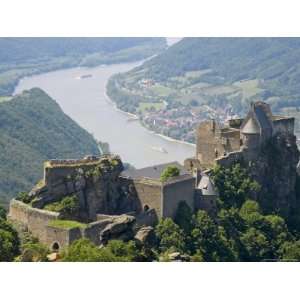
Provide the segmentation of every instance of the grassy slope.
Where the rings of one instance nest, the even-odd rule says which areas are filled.
[[[43,161],[47,159],[60,158],[79,158],[88,154],[98,154],[98,149],[95,141],[92,136],[83,129],[70,118],[62,112],[58,104],[40,89],[36,88],[25,92],[18,96],[13,97],[11,101],[0,103],[0,201],[7,201],[19,191],[30,189],[42,176]]]

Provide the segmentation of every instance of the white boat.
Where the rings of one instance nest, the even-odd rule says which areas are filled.
[[[151,149],[162,153],[168,153],[167,150],[162,147],[152,146]]]
[[[76,77],[76,79],[85,79],[93,77],[92,76],[92,74],[86,74]]]
[[[139,117],[135,116],[133,116],[129,118],[128,117],[127,122],[129,122],[135,121],[139,120]]]

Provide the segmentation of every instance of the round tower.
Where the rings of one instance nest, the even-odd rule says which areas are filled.
[[[260,129],[258,124],[256,120],[252,117],[249,118],[249,119],[241,130],[241,135],[243,146],[244,148],[249,149],[253,149],[259,147],[260,143]]]

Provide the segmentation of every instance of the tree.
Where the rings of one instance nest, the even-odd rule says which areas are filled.
[[[65,197],[59,201],[54,202],[46,205],[44,209],[52,211],[59,212],[63,218],[68,219],[77,219],[79,214],[80,208],[79,201],[78,197],[74,195],[75,196],[69,196]]]
[[[245,201],[250,197],[252,193],[258,191],[260,188],[259,184],[248,176],[246,169],[242,168],[240,164],[236,164],[229,168],[225,168],[218,165],[213,169],[212,174],[212,178],[219,192],[220,200],[221,207],[227,208],[234,207],[240,208]]]
[[[274,257],[278,257],[279,255],[281,245],[282,245],[286,242],[292,239],[292,237],[288,230],[287,226],[284,219],[281,217],[277,215],[266,215],[265,218],[266,225],[264,229],[264,232],[268,239],[270,243],[273,254]]]
[[[106,250],[113,254],[117,259],[119,261],[128,261],[128,262],[132,261],[136,261],[139,255],[139,253],[135,243],[132,241],[130,241],[126,243],[122,241],[118,240],[112,240],[110,241],[109,241],[106,247],[105,246]]]
[[[270,257],[269,255],[270,251],[270,246],[268,241],[265,235],[260,231],[254,228],[251,228],[241,235],[241,241],[245,247],[247,251],[248,256],[247,254],[246,260],[249,261],[261,261]]]
[[[19,247],[20,243],[17,232],[16,231],[6,220],[2,219],[0,219],[0,261],[11,261],[13,260],[15,256],[19,254]]]
[[[219,233],[217,224],[213,221],[205,211],[199,210],[194,218],[194,227],[191,234],[193,240],[194,248],[195,253],[206,261],[230,261],[235,260],[230,250],[226,244],[224,239]]]
[[[117,240],[108,241],[110,242],[107,245],[100,248],[87,239],[80,239],[75,241],[68,247],[62,252],[63,261],[76,262],[128,262],[137,260],[139,254],[135,244],[132,240],[127,243]]]
[[[38,242],[31,242],[22,245],[22,253],[19,258],[18,260],[24,262],[44,262],[48,261],[47,256],[49,252],[49,251],[48,247]]]
[[[176,251],[183,252],[185,248],[184,238],[184,234],[182,229],[171,219],[169,218],[164,218],[166,219],[161,219],[155,229],[156,234],[160,241],[160,245],[159,247],[162,252],[169,251]]]
[[[261,210],[259,205],[258,202],[251,200],[246,200],[240,209],[240,215],[245,218],[250,214],[253,213],[261,213]]]
[[[2,219],[6,220],[6,211],[1,205],[0,207],[0,219]]]
[[[254,227],[260,230],[262,230],[265,228],[266,224],[264,217],[261,213],[259,204],[255,201],[251,200],[246,200],[240,209],[239,212],[240,215],[248,226],[249,227]]]
[[[117,261],[117,259],[111,252],[104,250],[100,249],[90,241],[87,239],[79,239],[75,241],[62,253],[63,259],[63,261],[74,262],[97,262],[101,261],[106,262],[104,261],[110,262]]]
[[[191,233],[192,227],[193,226],[192,221],[193,215],[191,209],[187,203],[183,201],[181,201],[178,206],[174,220],[177,225],[182,229],[186,235],[189,235]]]
[[[171,166],[173,165],[166,167],[163,171],[160,176],[161,181],[164,182],[173,177],[179,176],[180,172],[179,168],[176,166]]]
[[[282,260],[295,261],[300,261],[300,240],[299,240],[295,242],[284,242],[280,249],[280,256]]]

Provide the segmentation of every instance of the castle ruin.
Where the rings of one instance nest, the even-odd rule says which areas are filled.
[[[9,217],[18,227],[30,232],[50,248],[56,251],[63,247],[67,246],[75,240],[83,237],[91,240],[98,246],[110,239],[117,238],[125,240],[132,239],[138,230],[146,226],[154,226],[159,219],[169,217],[174,219],[179,203],[183,201],[194,211],[201,209],[205,210],[214,216],[218,194],[213,182],[210,177],[210,170],[216,165],[228,167],[237,162],[243,161],[248,165],[255,165],[261,156],[260,150],[271,138],[279,136],[289,136],[291,143],[287,147],[286,153],[292,157],[291,168],[295,167],[299,159],[299,154],[294,142],[294,118],[277,116],[272,115],[269,105],[263,102],[252,103],[250,110],[244,119],[229,120],[228,126],[222,127],[213,120],[209,120],[200,124],[196,131],[197,142],[195,157],[185,160],[185,168],[176,162],[153,166],[136,170],[130,169],[124,170],[121,159],[114,155],[104,155],[100,157],[88,156],[81,160],[51,160],[44,163],[44,179],[32,189],[27,196],[26,202],[21,199],[13,199],[10,204]],[[75,215],[69,215],[67,219],[71,222],[69,227],[62,222],[67,217],[61,213],[47,210],[49,204],[57,202],[69,196],[74,196],[78,200],[79,212]],[[277,191],[286,207],[290,197],[290,191],[295,187],[295,179],[287,181],[284,186],[280,186]],[[160,176],[164,169],[171,165],[177,167],[181,171],[179,175],[162,182]],[[267,169],[255,167],[251,170],[255,177],[263,176]],[[282,172],[281,182],[285,182],[286,174],[291,171]],[[289,144],[288,138],[284,143]]]
[[[200,123],[196,131],[196,153],[195,158],[190,158],[185,161],[185,166],[189,169],[195,168],[203,170],[210,169],[216,164],[228,166],[234,162],[243,159],[247,161],[255,160],[259,153],[260,148],[272,137],[278,134],[289,134],[294,135],[294,117],[273,116],[270,107],[267,103],[259,101],[252,104],[248,113],[244,119],[232,119],[228,121],[228,125],[222,127],[214,120],[210,120]]]

